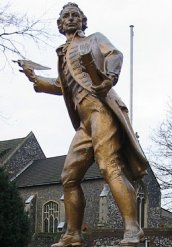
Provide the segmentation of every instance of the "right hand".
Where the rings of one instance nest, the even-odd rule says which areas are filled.
[[[108,92],[112,87],[113,85],[112,80],[108,79],[105,79],[101,84],[97,86],[93,85],[91,87],[93,94],[95,94],[100,97],[106,97],[106,96]]]
[[[36,83],[36,75],[33,69],[30,68],[25,66],[22,66],[23,70],[21,70],[19,71],[23,73],[28,77],[29,81]]]

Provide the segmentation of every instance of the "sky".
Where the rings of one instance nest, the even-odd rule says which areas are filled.
[[[87,1],[75,0],[88,19],[88,28],[86,31],[86,35],[96,32],[101,32],[124,54],[124,61],[120,77],[118,83],[114,88],[129,108],[130,88],[130,25],[134,25],[134,69],[133,114],[133,127],[135,132],[138,132],[140,142],[146,155],[152,147],[151,136],[154,129],[157,129],[161,122],[165,118],[166,112],[167,104],[171,96],[172,88],[172,15],[172,0],[134,0],[87,0]],[[14,70],[12,71],[7,64],[5,68],[2,66],[0,70],[0,124],[1,128],[0,135],[0,141],[18,138],[27,136],[31,131],[34,133],[44,152],[47,157],[51,157],[66,154],[73,136],[75,132],[74,131],[71,123],[62,97],[53,95],[35,93],[32,85],[23,74],[18,72],[18,67],[13,65]],[[54,47],[47,46],[43,46],[39,48],[28,42],[24,44],[27,58],[41,64],[53,68],[44,73],[47,77],[57,77],[57,59],[55,48],[65,42],[65,37],[59,34],[56,25],[56,21],[62,8],[68,1],[60,0],[41,0],[31,1],[16,0],[11,2],[11,8],[15,11],[22,14],[26,13],[30,17],[49,19],[50,27],[53,32],[57,34]],[[18,59],[17,55],[13,55],[10,59]],[[4,4],[10,1],[2,0],[0,2]],[[0,57],[0,67],[2,63],[2,57]]]

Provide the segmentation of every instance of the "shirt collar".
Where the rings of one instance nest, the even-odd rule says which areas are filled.
[[[72,42],[76,35],[77,35],[82,38],[86,37],[85,36],[85,33],[81,30],[77,30],[74,34],[74,35],[71,41],[70,40],[66,40],[66,43],[59,46],[56,50],[56,51],[58,55],[62,55],[63,54],[62,49],[66,47],[68,47],[68,45]]]

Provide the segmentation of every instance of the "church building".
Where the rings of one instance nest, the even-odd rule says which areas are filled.
[[[11,181],[15,181],[17,187],[25,204],[25,208],[30,216],[33,233],[54,233],[64,231],[65,227],[65,214],[63,196],[63,189],[61,183],[61,174],[66,155],[47,158],[46,157],[37,140],[34,134],[31,131],[26,137],[4,141],[0,141],[0,166],[4,166],[10,176]],[[86,197],[86,207],[84,221],[82,227],[83,232],[98,229],[122,229],[123,227],[122,220],[117,205],[115,204],[108,186],[103,179],[99,171],[98,166],[94,163],[87,172],[82,182],[82,186]],[[166,210],[161,208],[161,193],[159,184],[150,166],[148,168],[148,175],[142,179],[133,183],[136,190],[137,198],[137,202],[138,218],[140,226],[145,229],[157,229],[167,227],[172,227],[172,213]]]

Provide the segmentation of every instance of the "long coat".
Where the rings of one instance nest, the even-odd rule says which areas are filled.
[[[67,66],[71,74],[75,81],[88,91],[91,92],[91,86],[92,82],[89,74],[85,72],[83,64],[81,64],[80,51],[86,48],[87,49],[91,50],[95,63],[99,71],[106,76],[113,76],[114,74],[119,75],[121,70],[122,62],[122,55],[110,42],[105,36],[100,33],[95,33],[87,37],[83,36],[82,33],[76,37],[67,48],[64,44],[57,49],[57,53],[59,58],[58,66],[59,78],[57,79],[55,84],[51,83],[52,84],[46,83],[42,80],[42,87],[41,84],[41,79],[35,86],[35,90],[38,92],[44,92],[58,94],[63,94],[66,105],[73,125],[76,131],[80,124],[80,120],[76,110],[73,103],[71,95],[67,88],[67,87],[63,73],[63,55],[62,50],[67,49],[66,58]],[[117,94],[113,88],[112,88],[104,99],[101,99],[105,104],[109,106],[112,111],[117,117],[120,123],[125,136],[125,141],[122,153],[125,158],[126,168],[127,173],[134,179],[139,178],[146,174],[146,170],[148,162],[142,150],[131,126],[128,116],[128,112],[127,108]]]

